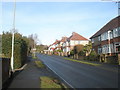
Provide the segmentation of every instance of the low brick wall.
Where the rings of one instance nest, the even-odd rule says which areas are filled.
[[[118,62],[120,66],[120,52],[118,55]]]
[[[107,55],[106,60],[107,63],[118,64],[118,57],[116,56],[108,56]]]

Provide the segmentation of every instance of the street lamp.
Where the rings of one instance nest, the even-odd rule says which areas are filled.
[[[14,71],[14,39],[15,27],[15,17],[16,5],[16,0],[14,2],[14,10],[13,19],[13,23],[12,36],[12,48],[11,61],[11,67],[13,73]]]

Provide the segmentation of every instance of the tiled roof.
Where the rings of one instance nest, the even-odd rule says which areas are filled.
[[[61,42],[65,42],[67,39],[67,37],[62,37]]]
[[[57,44],[61,41],[57,40],[51,45]]]
[[[70,40],[89,40],[84,37],[75,32],[71,33],[73,34],[67,39]]]
[[[91,37],[90,38],[90,39],[100,35],[101,34],[109,30],[113,30],[115,28],[120,27],[120,16],[117,16],[117,17],[113,19],[104,26],[97,32]]]

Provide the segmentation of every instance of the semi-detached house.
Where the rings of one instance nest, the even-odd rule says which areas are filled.
[[[119,53],[120,51],[120,16],[117,16],[117,17],[113,19],[104,26],[90,38],[92,42],[93,49],[99,54],[104,54],[111,55],[109,56],[116,54],[114,53]]]
[[[89,43],[89,40],[75,32],[74,31],[70,37],[62,37],[62,39],[61,40],[57,40],[52,44],[49,46],[48,50],[50,53],[56,50],[62,50],[64,54],[68,55],[68,52],[69,54],[71,50],[73,50],[75,45],[77,45],[82,44],[80,45],[85,45]]]
[[[73,51],[74,46],[77,45],[82,44],[80,45],[85,45],[89,43],[89,40],[75,32],[73,32],[71,36],[64,41],[63,46],[63,52],[67,53],[71,51],[72,49]]]

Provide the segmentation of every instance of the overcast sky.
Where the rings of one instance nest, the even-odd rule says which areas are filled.
[[[85,37],[89,39],[92,35],[105,25],[105,24],[118,15],[118,5],[114,2],[17,2],[16,5],[16,29],[18,29],[18,32],[24,35],[25,36],[27,36],[31,34],[37,34],[42,44],[47,44],[47,45],[51,44],[57,39],[61,39],[62,36],[66,36],[68,37],[73,33],[71,32],[76,32]],[[6,2],[2,3],[2,9],[3,29],[0,33],[2,33],[2,31],[10,31],[8,30],[12,29],[13,15],[13,2]]]

